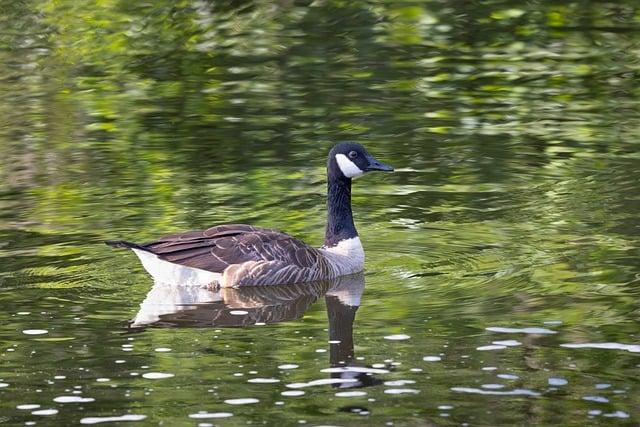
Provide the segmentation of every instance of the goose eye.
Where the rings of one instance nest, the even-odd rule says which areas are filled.
[[[349,158],[353,159],[357,158],[358,154],[356,151],[350,151],[348,154]]]

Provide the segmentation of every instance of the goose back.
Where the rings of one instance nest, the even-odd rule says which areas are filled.
[[[338,272],[327,257],[325,252],[314,248],[291,236],[276,230],[240,224],[217,226],[204,230],[173,234],[152,242],[136,246],[137,250],[153,254],[162,261],[220,274],[219,285],[223,287],[233,287],[292,283],[336,277]]]

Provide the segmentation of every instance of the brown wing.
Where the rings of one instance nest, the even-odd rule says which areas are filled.
[[[201,231],[193,231],[166,236],[156,241],[140,246],[144,249],[157,255],[162,259],[170,262],[214,272],[222,272],[231,265],[243,264],[250,261],[257,262],[275,262],[271,265],[290,266],[302,269],[311,268],[317,264],[322,257],[316,249],[310,247],[301,241],[284,233],[275,230],[239,224],[217,226]]]

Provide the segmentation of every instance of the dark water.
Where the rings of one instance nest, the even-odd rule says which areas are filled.
[[[0,1],[0,425],[69,425],[125,416],[144,425],[190,425],[638,425],[640,421],[640,101],[640,6],[634,1],[513,1],[339,2],[57,1]],[[157,289],[131,253],[113,251],[101,243],[106,238],[150,239],[171,232],[239,221],[280,229],[319,246],[324,226],[324,161],[332,142],[355,139],[398,170],[392,175],[364,177],[355,183],[354,212],[368,258],[365,276],[286,289],[228,291],[218,294]]]

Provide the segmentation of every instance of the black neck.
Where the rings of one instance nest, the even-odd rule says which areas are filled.
[[[329,247],[335,246],[342,240],[352,238],[358,236],[353,220],[351,205],[351,179],[345,177],[339,173],[333,173],[330,166],[328,173],[328,184],[327,205],[328,215],[324,246]]]

